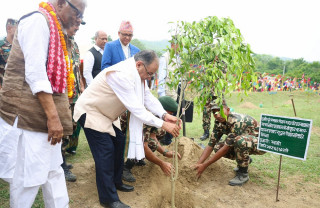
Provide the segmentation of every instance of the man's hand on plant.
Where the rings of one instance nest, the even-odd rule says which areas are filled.
[[[165,175],[170,176],[171,174],[171,172],[172,170],[174,174],[174,168],[171,163],[163,161],[162,162],[160,165],[160,167],[165,174]]]
[[[168,152],[167,152],[165,156],[169,158],[172,158],[175,153],[175,151],[170,151]],[[177,153],[178,159],[182,160],[181,159],[181,157],[179,153]]]
[[[174,137],[178,137],[180,132],[181,127],[180,127],[175,124],[171,123],[164,121],[166,122],[163,122],[162,128],[166,131],[173,135]]]
[[[177,118],[176,116],[173,116],[168,113],[166,115],[165,113],[164,121],[171,123],[172,123],[176,124],[178,119]],[[178,120],[180,120],[179,123],[181,123],[181,119]]]

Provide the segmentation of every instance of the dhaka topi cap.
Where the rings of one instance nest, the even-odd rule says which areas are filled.
[[[129,32],[133,33],[133,28],[130,22],[131,21],[122,21],[121,26],[120,24],[119,32]]]
[[[178,106],[177,102],[172,98],[169,96],[163,96],[159,98],[159,100],[163,107],[166,111],[177,112]]]

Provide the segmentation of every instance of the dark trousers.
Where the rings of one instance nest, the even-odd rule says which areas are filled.
[[[82,127],[83,128],[95,162],[96,174],[96,183],[99,195],[99,199],[101,203],[108,203],[116,201],[119,201],[119,199],[115,185],[116,184],[122,185],[122,174],[124,162],[123,156],[124,152],[125,138],[123,134],[119,129],[114,126],[113,127],[116,133],[116,138],[107,133],[103,133],[89,128],[84,128],[85,118],[86,120],[86,114],[83,114],[79,120],[79,122]]]

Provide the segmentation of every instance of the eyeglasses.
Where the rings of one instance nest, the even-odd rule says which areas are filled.
[[[74,9],[76,13],[76,17],[82,20],[83,19],[83,15],[78,8],[75,7],[69,0],[65,0],[69,5],[70,7]],[[87,24],[83,21],[81,21],[81,24],[84,24],[82,25]]]
[[[154,74],[155,73],[148,72],[148,71],[144,63],[143,64],[145,69],[147,73],[149,78],[152,78]]]
[[[123,33],[120,32],[121,35],[126,37],[131,38],[133,37],[133,34],[129,34]]]

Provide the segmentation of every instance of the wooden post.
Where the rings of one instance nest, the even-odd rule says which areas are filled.
[[[281,169],[282,159],[282,155],[280,155],[280,160],[279,164],[278,177],[277,189],[276,198],[276,202],[278,202],[279,201],[278,197],[280,182],[280,177]]]

